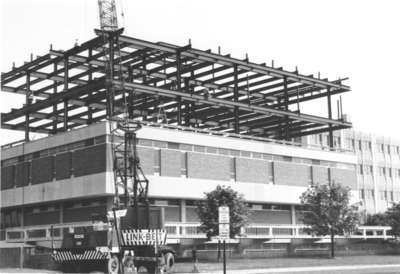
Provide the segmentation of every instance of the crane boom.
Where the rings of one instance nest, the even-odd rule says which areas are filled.
[[[100,26],[103,31],[114,31],[118,30],[118,24],[116,8],[115,0],[98,0],[99,12],[100,22]]]

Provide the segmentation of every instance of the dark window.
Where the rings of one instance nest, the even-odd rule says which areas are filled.
[[[169,149],[179,149],[179,144],[177,143],[172,142],[168,142],[167,146],[168,146]]]

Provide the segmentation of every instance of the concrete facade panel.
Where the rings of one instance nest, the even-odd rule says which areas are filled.
[[[268,172],[267,161],[250,159],[244,158],[235,158],[235,165],[236,181],[246,182],[263,183],[268,183]]]

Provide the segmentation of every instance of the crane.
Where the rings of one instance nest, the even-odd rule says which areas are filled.
[[[106,81],[107,120],[110,127],[110,138],[114,179],[114,196],[112,210],[108,212],[107,216],[92,216],[93,228],[73,231],[64,234],[61,248],[53,250],[53,259],[62,265],[68,273],[76,266],[84,267],[92,263],[97,264],[106,263],[108,273],[134,273],[136,268],[145,266],[150,274],[162,271],[171,271],[174,260],[174,251],[165,245],[167,235],[163,225],[161,210],[156,208],[150,208],[148,197],[148,188],[149,182],[141,167],[136,147],[137,141],[136,133],[141,127],[140,122],[134,120],[129,115],[122,65],[119,58],[115,59],[113,55],[122,56],[118,40],[119,35],[124,31],[118,24],[115,0],[98,0],[100,23],[100,29],[94,31],[104,39],[101,51],[105,65],[104,73]],[[116,91],[112,80],[117,80],[122,83],[118,92],[123,94],[123,108],[122,115],[114,110],[114,100]]]

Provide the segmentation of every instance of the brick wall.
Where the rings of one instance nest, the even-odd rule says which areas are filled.
[[[230,180],[230,163],[233,159],[229,157],[219,156],[217,155],[188,152],[188,177],[191,178],[209,179],[214,180]]]
[[[180,208],[177,206],[166,206],[165,208],[164,206],[165,221],[170,222],[179,222],[180,220]]]
[[[357,189],[357,183],[356,172],[355,170],[351,170],[335,168],[331,168],[331,180],[341,184],[345,186],[347,186],[353,189]]]
[[[24,162],[16,165],[16,179],[15,183],[17,187],[26,186],[27,186],[29,182],[30,172],[30,162]]]
[[[56,176],[56,180],[60,180],[70,178],[71,174],[71,160],[72,154],[71,152],[68,152],[59,154],[56,155],[55,164]]]
[[[32,160],[32,184],[35,184],[52,181],[53,177],[53,165],[54,161],[53,156],[47,156],[49,157],[45,157],[37,159]]]
[[[291,216],[290,211],[282,211],[260,210],[252,210],[251,213],[249,222],[251,223],[264,224],[291,224]]]
[[[156,154],[160,153],[159,152],[158,150],[155,150],[151,148],[139,147],[138,146],[137,151],[140,161],[141,168],[142,168],[145,174],[149,175],[153,175],[154,173],[154,165]]]
[[[1,168],[1,189],[8,189],[14,187],[15,181],[15,166],[7,166]]]
[[[70,208],[66,208],[64,209],[63,220],[65,223],[70,222],[79,222],[91,220],[92,213],[93,214],[106,215],[106,206],[96,206],[92,207],[84,207]]]
[[[312,180],[313,184],[327,184],[328,182],[328,168],[319,166],[312,166]]]
[[[186,207],[186,221],[189,222],[199,222],[199,218],[195,207]]]
[[[267,166],[268,162],[262,160],[258,160],[243,158],[235,158],[235,162],[236,178],[237,181],[245,182],[264,183],[268,183],[268,175]]]
[[[59,211],[51,211],[49,212],[28,213],[24,213],[24,224],[25,226],[38,225],[51,224],[55,224],[60,222],[59,217]]]
[[[181,175],[181,156],[182,152],[175,150],[168,150],[162,149],[161,152],[161,176],[165,176],[180,177]]]
[[[279,185],[302,186],[308,186],[309,182],[310,174],[310,168],[309,166],[291,163],[281,162],[274,162],[273,167],[274,165],[274,180],[275,184]]]
[[[73,160],[72,162],[73,164],[74,176],[77,177],[96,173],[105,172],[106,168],[106,144],[102,144],[100,145],[92,146],[74,151],[72,156]]]

